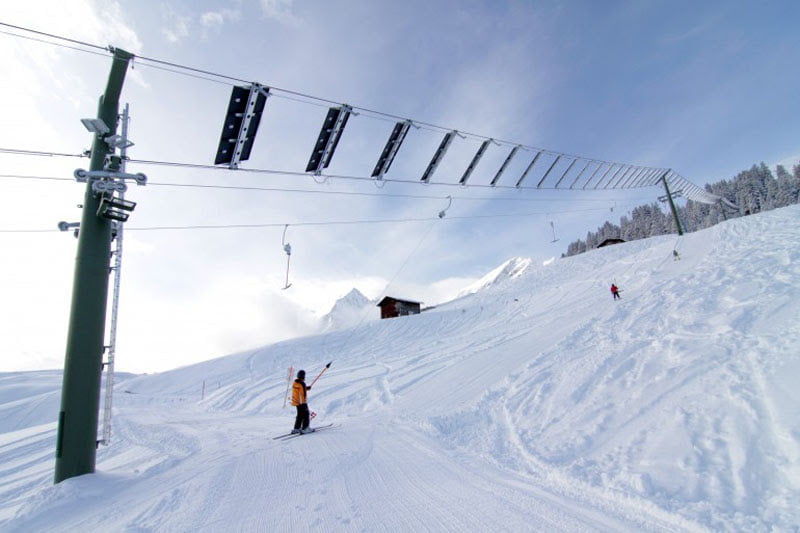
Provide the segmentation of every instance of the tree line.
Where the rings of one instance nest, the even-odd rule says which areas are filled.
[[[687,200],[684,206],[675,206],[684,232],[697,231],[714,225],[724,220],[800,203],[800,164],[794,165],[792,174],[782,165],[777,166],[774,173],[763,162],[737,174],[732,180],[724,180],[704,186],[707,191],[730,201],[738,209],[733,209],[721,202],[713,205]],[[592,249],[605,240],[611,238],[628,241],[666,234],[677,233],[677,228],[669,209],[662,210],[657,202],[636,207],[628,214],[621,217],[618,225],[607,221],[595,231],[588,232],[586,238],[577,240],[569,244],[566,252],[562,257],[576,255]]]

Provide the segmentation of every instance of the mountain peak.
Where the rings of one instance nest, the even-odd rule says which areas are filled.
[[[348,304],[354,304],[363,305],[367,303],[371,303],[369,299],[362,293],[356,288],[354,288],[340,299],[334,304],[334,308],[338,305],[347,303]]]
[[[345,295],[336,301],[329,312],[321,318],[321,331],[328,331],[350,327],[357,325],[363,320],[367,320],[378,317],[378,311],[372,307],[376,304],[356,288],[353,288]]]
[[[495,286],[505,281],[519,277],[532,263],[531,258],[513,257],[503,263],[475,282],[466,287],[459,292],[458,297],[460,297],[475,293],[492,286]]]

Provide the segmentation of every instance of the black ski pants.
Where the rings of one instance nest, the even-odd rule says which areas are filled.
[[[307,429],[310,423],[309,412],[308,404],[304,403],[296,406],[297,410],[297,414],[294,429]]]

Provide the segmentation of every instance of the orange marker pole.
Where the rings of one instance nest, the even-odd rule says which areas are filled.
[[[309,388],[314,385],[314,384],[331,365],[332,363],[332,361],[330,361],[320,373],[311,383],[309,386]]]

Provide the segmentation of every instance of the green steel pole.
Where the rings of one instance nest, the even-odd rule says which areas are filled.
[[[679,220],[677,212],[672,196],[668,187],[666,176],[668,175],[671,169],[668,170],[662,175],[661,180],[664,186],[666,192],[666,196],[668,200],[673,217],[677,227],[678,235],[681,236],[683,235],[683,230]]]
[[[63,378],[56,448],[55,482],[95,471],[97,431],[100,397],[111,246],[111,221],[96,215],[100,203],[92,189],[92,178],[87,183],[79,232]],[[133,55],[121,49],[115,49],[105,94],[99,99],[98,116],[110,129],[109,136],[116,133],[119,109],[119,99],[128,65]],[[106,156],[114,151],[105,141],[105,135],[95,134],[92,146],[90,171],[103,170]]]

